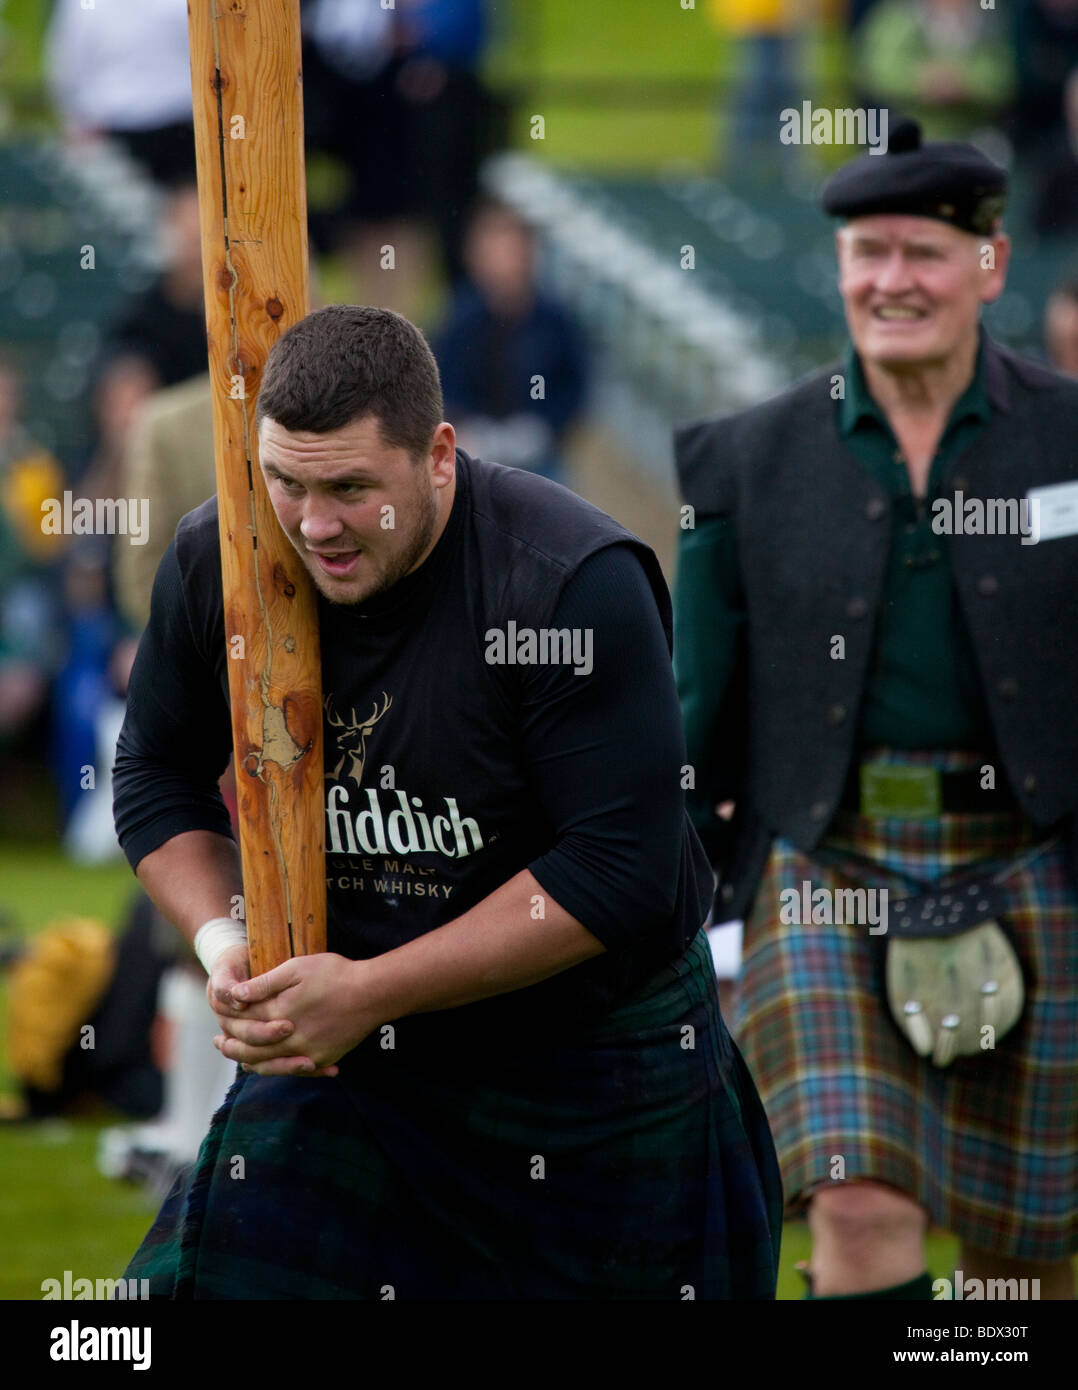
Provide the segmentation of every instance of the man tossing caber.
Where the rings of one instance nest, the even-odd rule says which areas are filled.
[[[227,656],[215,501],[184,517],[156,575],[150,620],[135,664],[115,775],[116,823],[122,846],[150,895],[200,952],[220,1027],[219,1050],[243,1065],[188,1177],[176,1186],[129,1268],[159,1296],[229,1298],[773,1298],[782,1200],[773,1146],[754,1087],[719,1015],[704,934],[712,876],[683,806],[683,738],[669,659],[669,598],[652,551],[604,514],[548,480],[467,457],[444,420],[437,366],[420,332],[391,311],[336,305],[309,315],[276,342],[266,364],[258,404],[260,460],[276,515],[318,588],[325,710],[328,949],[250,979],[242,926],[229,919],[242,890],[239,858],[215,784],[230,755]]]

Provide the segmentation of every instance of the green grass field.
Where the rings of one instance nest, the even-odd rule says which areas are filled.
[[[726,81],[729,51],[700,10],[683,12],[677,4],[658,5],[652,0],[544,0],[543,4],[515,6],[504,44],[495,45],[487,70],[495,85],[520,96],[512,127],[515,146],[554,163],[597,169],[646,169],[670,162],[709,163],[716,136],[713,108],[719,82]],[[540,115],[546,124],[543,140],[532,138],[532,117]]]
[[[35,1126],[5,1126],[0,1132],[0,1227],[3,1258],[0,1262],[0,1299],[40,1299],[42,1282],[47,1278],[62,1279],[66,1269],[76,1278],[118,1277],[152,1220],[154,1211],[151,1199],[138,1188],[101,1177],[93,1164],[99,1125],[83,1122],[49,1122]]]
[[[722,152],[728,129],[727,110],[742,77],[740,46],[718,31],[709,20],[703,0],[691,10],[653,0],[550,0],[534,5],[526,1],[505,7],[512,16],[488,57],[487,74],[496,88],[519,96],[512,127],[514,147],[556,164],[597,172],[650,172],[673,165],[713,169]],[[841,102],[847,93],[844,40],[840,28],[824,22],[811,31],[802,48],[804,95],[826,106]],[[531,133],[534,115],[545,117],[545,137],[537,141]]]

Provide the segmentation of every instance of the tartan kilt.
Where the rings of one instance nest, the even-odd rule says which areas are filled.
[[[1062,843],[1050,844],[1008,879],[1000,920],[1024,968],[1026,999],[1023,1016],[994,1049],[939,1069],[917,1056],[890,1016],[884,985],[885,935],[870,935],[866,926],[781,923],[779,894],[810,880],[813,888],[887,888],[897,898],[977,862],[988,870],[1047,839],[1021,812],[940,816],[937,820],[871,819],[842,810],[811,857],[779,837],[774,844],[745,928],[743,971],[734,1031],[764,1103],[779,1154],[789,1214],[802,1211],[813,1186],[832,1182],[832,1160],[841,1155],[846,1179],[875,1179],[915,1197],[936,1224],[978,1249],[1032,1261],[1060,1261],[1078,1250],[1078,901]],[[971,754],[890,753],[889,760],[952,767],[980,762]]]
[[[192,1169],[178,1180],[128,1269],[129,1277],[148,1278],[152,1298],[374,1299],[773,1299],[783,1204],[777,1162],[759,1097],[719,1014],[709,948],[702,931],[689,949],[626,1002],[568,1038],[554,1031],[538,1045],[501,1051],[497,1037],[467,1048],[437,1035],[439,1014],[398,1022],[394,1049],[382,1048],[377,1032],[344,1059],[337,1079],[269,1078],[239,1072]]]

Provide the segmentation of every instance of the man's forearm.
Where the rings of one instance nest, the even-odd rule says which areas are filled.
[[[455,1007],[531,985],[602,953],[606,948],[579,922],[550,898],[529,871],[524,870],[459,918],[385,954],[363,962],[357,978],[364,1005],[384,1021],[412,1014]]]
[[[199,927],[212,918],[232,916],[235,901],[243,892],[239,849],[231,839],[213,832],[200,830],[185,832],[172,838],[138,862],[137,876],[158,909],[192,942]]]

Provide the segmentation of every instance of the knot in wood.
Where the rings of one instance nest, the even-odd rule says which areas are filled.
[[[275,588],[287,598],[293,598],[296,591],[295,586],[289,578],[287,572],[282,564],[279,562],[274,565],[273,580]]]

